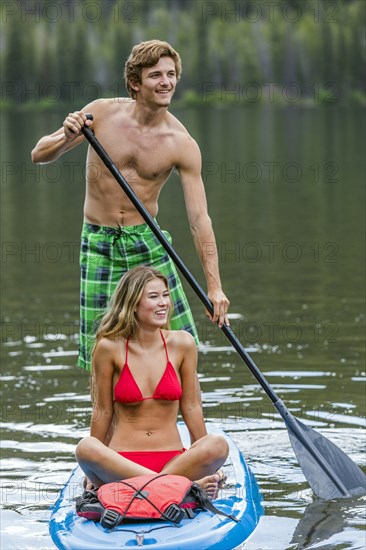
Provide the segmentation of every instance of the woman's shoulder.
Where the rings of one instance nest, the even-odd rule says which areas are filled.
[[[164,330],[163,333],[168,345],[171,345],[180,348],[185,351],[196,348],[196,344],[194,338],[191,334],[184,330]]]
[[[100,355],[101,354],[105,355],[106,354],[115,354],[118,349],[119,351],[124,344],[124,339],[120,338],[116,338],[102,337],[97,342],[95,347],[94,354]]]
[[[123,340],[120,338],[114,338],[102,337],[97,342],[93,352],[93,367],[95,372],[102,372],[105,376],[109,370],[111,374],[112,374],[116,368],[121,362],[121,344],[123,347]]]

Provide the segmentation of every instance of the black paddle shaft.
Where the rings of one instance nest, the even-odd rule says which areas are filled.
[[[223,323],[222,331],[264,390],[285,422],[290,434],[290,440],[301,467],[314,492],[322,498],[327,498],[327,491],[323,490],[316,481],[320,472],[325,476],[325,480],[330,481],[334,490],[332,498],[348,496],[353,487],[364,489],[365,483],[365,477],[357,465],[353,463],[349,457],[325,438],[310,428],[306,427],[293,416],[259,370],[229,326]],[[174,262],[211,315],[215,312],[213,306],[206,294],[182,261],[162,232],[151,215],[136,195],[124,177],[110,158],[89,127],[84,126],[81,131],[130,200]],[[356,478],[347,481],[347,485],[343,483],[345,476],[334,465],[338,462],[344,465]],[[335,458],[327,455],[327,459],[323,459],[324,449],[330,447]],[[87,120],[93,120],[92,114],[86,114]]]

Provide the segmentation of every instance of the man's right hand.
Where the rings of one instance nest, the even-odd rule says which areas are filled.
[[[43,136],[38,142],[32,151],[32,161],[35,163],[46,163],[55,161],[66,152],[72,149],[84,141],[84,136],[81,131],[83,125],[92,126],[92,121],[86,118],[85,112],[90,112],[89,107],[92,104],[85,106],[83,111],[76,111],[67,115],[61,127],[50,135]]]
[[[82,111],[77,111],[68,114],[65,119],[63,123],[64,132],[67,139],[71,141],[75,140],[81,134],[81,130],[84,125],[89,126],[92,124],[92,121],[86,118],[86,114]]]

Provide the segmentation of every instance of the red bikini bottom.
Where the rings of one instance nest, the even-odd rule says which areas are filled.
[[[155,472],[161,472],[167,463],[175,457],[184,453],[187,450],[183,448],[184,449],[178,450],[156,451],[134,451],[118,452],[118,454],[130,460]]]

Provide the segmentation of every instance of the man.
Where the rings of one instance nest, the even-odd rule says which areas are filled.
[[[36,163],[52,162],[85,140],[81,130],[84,124],[91,127],[101,143],[152,216],[158,215],[158,195],[174,168],[178,169],[184,193],[187,213],[191,231],[207,282],[208,295],[214,306],[212,321],[219,324],[228,323],[227,313],[229,302],[222,290],[219,273],[217,250],[201,175],[201,156],[198,146],[181,123],[168,111],[181,71],[181,61],[178,53],[166,42],[152,40],[135,45],[125,65],[125,83],[131,98],[100,99],[85,106],[82,110],[71,113],[66,117],[61,128],[52,134],[41,138],[32,152],[32,160]],[[93,149],[89,147],[87,158],[86,191],[81,247],[81,297],[79,366],[90,371],[91,351],[98,322],[118,281],[125,271],[140,264],[148,264],[160,270],[169,280],[174,310],[171,328],[188,330],[198,339],[195,325],[174,264]],[[93,114],[93,122],[86,119],[86,113]]]

